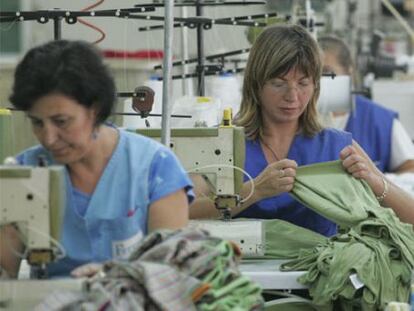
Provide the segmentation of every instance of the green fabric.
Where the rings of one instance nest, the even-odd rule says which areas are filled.
[[[401,255],[395,247],[390,245],[386,241],[368,236],[362,236],[352,229],[348,234],[342,235],[340,239],[333,238],[313,251],[301,252],[296,259],[282,265],[282,270],[307,270],[307,273],[300,277],[298,281],[308,286],[310,294],[313,298],[314,303],[319,306],[332,306],[333,301],[339,300],[344,307],[351,302],[361,305],[362,310],[375,310],[379,307],[384,307],[389,301],[407,301],[409,292],[411,268],[399,255]],[[352,284],[349,277],[355,273],[365,286],[359,291]],[[362,291],[362,299],[359,297]]]
[[[379,205],[371,189],[366,183],[356,179],[344,171],[340,161],[333,161],[298,167],[294,187],[291,193],[293,197],[316,212],[333,221],[342,227],[350,227],[367,218],[369,212],[372,208]]]
[[[295,258],[298,253],[297,249],[312,249],[317,245],[324,242],[327,238],[311,230],[293,225],[291,223],[277,219],[273,219],[271,220],[264,220],[265,244],[265,253],[264,258],[269,259],[288,259]],[[282,232],[284,238],[279,238]]]
[[[264,310],[269,311],[321,311],[321,309],[316,306],[311,300],[299,296],[290,292],[277,290],[266,290],[262,293],[266,295],[266,301],[264,306]]]
[[[267,311],[318,311],[317,307],[315,307],[311,301],[298,297],[291,297],[287,298],[283,298],[272,301],[265,303],[265,307],[264,310]]]
[[[7,110],[3,109],[0,109],[0,163],[3,163],[4,159],[11,156],[15,155],[15,145],[13,141],[13,134],[12,136],[13,131],[12,116],[9,111],[6,113]]]
[[[211,288],[205,296],[197,305],[197,310],[210,311],[220,310],[224,311],[229,310],[233,311],[251,310],[259,308],[258,303],[262,291],[259,285],[253,282],[248,278],[241,275],[235,276],[234,269],[231,264],[237,256],[235,253],[235,248],[227,241],[222,240],[219,244],[209,246],[206,243],[206,248],[211,247],[211,255],[218,252],[219,256],[216,255],[209,259],[214,262],[211,271],[199,278],[204,283],[210,284]]]
[[[333,237],[317,239],[313,232],[310,239],[306,237],[303,249],[299,244],[292,243],[292,250],[284,250],[285,258],[290,258],[296,249],[296,257],[281,266],[283,271],[304,270],[307,272],[297,280],[308,286],[310,295],[317,310],[335,310],[334,306],[340,306],[342,310],[375,310],[382,309],[391,301],[408,301],[411,273],[414,265],[414,234],[412,226],[401,222],[391,209],[380,206],[371,190],[365,182],[354,178],[344,171],[339,161],[335,161],[299,167],[297,171],[296,180],[292,195],[311,209],[335,222],[345,229]],[[265,244],[284,249],[284,239],[297,239],[307,231],[292,224],[283,224],[284,228],[277,233],[277,222],[271,240]],[[363,285],[361,288],[355,288],[350,278],[356,276]],[[277,250],[265,250],[269,253],[282,253]],[[314,240],[316,246],[312,247],[308,242]],[[266,233],[271,230],[266,227]]]

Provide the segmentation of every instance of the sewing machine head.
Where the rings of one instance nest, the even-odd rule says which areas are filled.
[[[189,174],[201,175],[208,187],[211,193],[210,199],[214,201],[216,207],[222,215],[222,220],[190,220],[190,226],[210,231],[210,235],[233,241],[239,246],[244,256],[262,256],[264,252],[264,227],[262,220],[241,220],[221,221],[231,219],[231,209],[240,204],[240,191],[243,184],[243,175],[245,152],[245,136],[242,128],[230,126],[224,126],[216,128],[195,128],[175,129],[171,130],[171,148]],[[136,132],[159,140],[161,133],[159,129],[140,129]]]
[[[244,166],[244,133],[241,127],[230,127],[207,128],[183,128],[171,130],[171,149],[177,156],[188,173],[202,175],[211,190],[212,194],[211,198],[215,203],[216,207],[221,213],[224,219],[230,219],[230,209],[236,206],[240,203],[240,198],[239,194],[243,183],[243,174],[241,170]],[[161,133],[160,129],[138,129],[137,132],[146,136],[154,138],[159,140]]]
[[[16,224],[22,234],[26,247],[26,258],[30,265],[43,267],[48,263],[54,261],[59,251],[55,245],[58,240],[63,216],[66,196],[65,191],[63,168],[58,166],[44,167],[16,166],[0,166],[0,226],[12,223]]]

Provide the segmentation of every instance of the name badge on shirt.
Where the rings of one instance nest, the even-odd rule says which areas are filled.
[[[131,237],[125,240],[115,241],[112,242],[112,253],[113,259],[119,259],[124,260],[128,259],[128,258],[137,247],[137,245],[141,239],[142,239],[143,235],[142,231],[139,231],[138,233]]]

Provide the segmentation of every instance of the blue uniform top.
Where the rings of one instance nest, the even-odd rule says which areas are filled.
[[[390,171],[391,149],[392,130],[394,119],[398,118],[398,114],[391,110],[377,104],[362,96],[356,96],[356,109],[350,115],[345,130],[352,133],[353,139],[361,145],[361,146],[382,172]]]
[[[298,202],[287,193],[283,193],[274,197],[267,198],[257,202],[237,215],[237,217],[242,217],[264,219],[281,219],[314,231],[327,236],[333,236],[337,231],[336,224],[316,213]],[[299,166],[320,162],[338,160],[340,151],[346,146],[352,144],[352,134],[333,129],[324,129],[318,134],[311,138],[305,136],[301,134],[297,134],[292,143],[287,156],[288,159],[295,160]],[[246,155],[245,170],[254,178],[257,176],[267,167],[268,163],[266,159],[259,140],[246,140]]]
[[[141,135],[119,130],[119,141],[92,195],[86,194],[73,187],[66,169],[67,195],[67,203],[60,242],[66,251],[66,257],[48,266],[49,276],[67,275],[77,266],[90,262],[100,262],[111,259],[127,259],[140,240],[147,232],[148,209],[150,204],[165,196],[184,188],[190,201],[193,197],[191,181],[173,153],[167,148],[155,141]],[[45,156],[50,164],[54,164],[53,157],[41,146],[36,146],[25,151],[18,156],[19,162],[26,165],[36,165],[40,155]]]

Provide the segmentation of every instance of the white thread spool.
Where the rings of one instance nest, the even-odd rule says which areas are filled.
[[[241,100],[241,84],[238,76],[230,73],[226,73],[218,76],[210,77],[206,80],[206,95],[215,98],[219,99],[221,103],[221,111],[220,115],[222,115],[223,110],[226,108],[232,108],[233,116],[239,111]]]
[[[320,83],[320,95],[318,101],[318,109],[321,114],[325,115],[331,112],[347,112],[351,111],[352,107],[352,97],[351,90],[352,86],[351,77],[346,75],[341,76],[335,76],[334,78],[328,77],[322,77]]]
[[[220,114],[221,109],[220,100],[216,98],[208,97],[184,96],[175,100],[173,108],[173,114],[189,115],[193,118],[171,118],[171,126],[175,128],[204,127],[212,127],[217,126],[220,122],[221,112]]]

